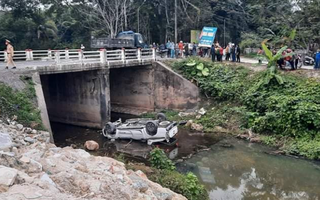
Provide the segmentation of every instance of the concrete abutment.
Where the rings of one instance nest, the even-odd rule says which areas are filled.
[[[39,101],[39,108],[44,111],[42,117],[46,126],[51,127],[48,121],[65,123],[72,125],[94,128],[102,128],[106,122],[110,120],[111,116],[111,110],[115,112],[129,114],[140,114],[144,112],[151,112],[163,110],[179,110],[196,109],[198,105],[200,93],[198,87],[175,72],[160,62],[154,62],[151,64],[132,66],[108,67],[95,68],[91,70],[79,71],[74,72],[70,71],[56,71],[52,70],[48,73],[39,72],[34,75],[36,84],[36,88]]]

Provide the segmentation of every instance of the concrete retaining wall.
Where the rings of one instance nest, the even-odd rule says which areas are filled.
[[[152,65],[126,68],[110,69],[110,81],[111,107],[112,111],[131,114],[140,114],[143,112],[148,112],[167,109],[180,110],[193,109],[197,108],[199,100],[199,88],[173,71],[162,63],[158,62],[154,62]]]
[[[195,109],[198,105],[199,100],[200,102],[200,92],[198,87],[186,79],[181,76],[180,74],[176,73],[171,69],[164,64],[160,62],[153,62],[154,74],[154,89],[155,109],[171,109],[176,110]]]

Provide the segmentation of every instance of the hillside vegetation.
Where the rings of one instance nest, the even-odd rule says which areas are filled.
[[[237,126],[237,129],[250,129],[255,133],[262,134],[261,140],[270,145],[280,146],[287,153],[304,156],[313,159],[320,159],[320,82],[315,79],[292,75],[292,74],[281,73],[274,77],[269,77],[268,71],[260,72],[255,72],[246,68],[227,64],[213,63],[194,58],[172,63],[173,69],[177,71],[200,87],[203,94],[211,99],[211,107],[205,117],[196,121],[202,124],[207,132],[214,131],[215,126],[221,126],[227,128]],[[279,83],[279,78],[284,82]]]

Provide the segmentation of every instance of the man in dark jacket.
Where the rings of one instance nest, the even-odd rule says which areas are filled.
[[[236,50],[237,62],[240,62],[240,51],[241,53],[240,47],[241,46],[237,45]]]
[[[211,49],[211,56],[212,62],[215,62],[215,46],[216,45],[212,44]]]
[[[236,49],[234,45],[232,45],[231,53],[232,55],[232,62],[236,62]]]

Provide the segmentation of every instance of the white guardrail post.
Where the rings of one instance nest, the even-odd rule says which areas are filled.
[[[29,58],[30,60],[34,60],[33,51],[32,49],[29,49]]]
[[[29,49],[26,49],[25,52],[26,57],[26,61],[30,61]]]
[[[67,47],[65,50],[65,59],[68,60],[69,58],[69,49]]]
[[[121,55],[121,59],[123,63],[125,63],[125,59],[126,61],[125,56],[125,48],[122,48]]]
[[[141,54],[142,56],[141,48],[138,48],[137,51],[137,58],[140,64],[142,62],[142,58]]]
[[[152,48],[152,57],[155,62],[156,59],[156,48]]]
[[[48,59],[52,60],[52,50],[50,49],[48,49]]]
[[[55,57],[55,61],[58,65],[60,62],[60,51],[56,50],[54,51]]]
[[[26,60],[29,61],[34,60],[33,56],[33,52],[32,49],[26,49],[25,52],[26,56]]]
[[[78,51],[78,57],[81,62],[83,58],[83,51],[84,50],[80,49]]]
[[[100,49],[100,62],[104,64],[106,63],[107,59],[106,53],[106,49]]]

